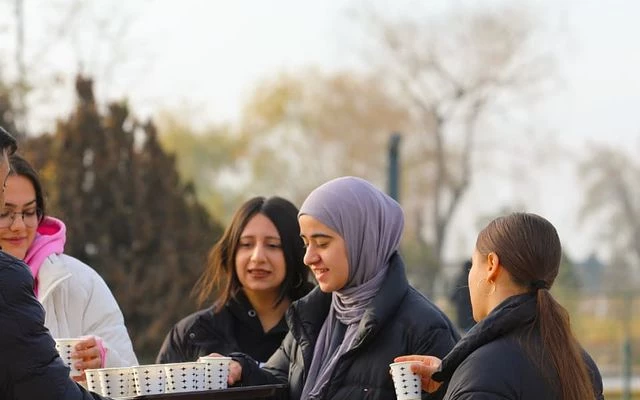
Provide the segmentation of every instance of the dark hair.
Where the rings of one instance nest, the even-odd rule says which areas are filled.
[[[286,274],[279,293],[275,306],[280,304],[286,297],[293,301],[305,295],[308,289],[309,269],[303,264],[304,250],[304,244],[301,238],[297,219],[298,209],[291,202],[279,197],[254,197],[247,201],[236,211],[222,236],[215,244],[210,251],[206,268],[194,288],[199,304],[204,304],[215,290],[220,291],[213,307],[217,311],[236,295],[241,288],[235,266],[235,258],[242,233],[250,219],[257,214],[263,214],[274,224],[280,236],[286,267]]]
[[[6,150],[8,155],[12,155],[17,149],[17,142],[15,138],[3,128],[0,125],[0,150]],[[0,154],[0,159],[3,157],[4,153]]]
[[[549,372],[542,369],[540,356],[529,346],[525,346],[531,360],[540,360],[537,364],[543,373],[553,384],[563,400],[581,400],[594,398],[594,389],[583,354],[583,350],[572,332],[568,312],[554,299],[549,290],[558,274],[562,253],[561,243],[555,227],[543,217],[529,213],[514,213],[509,215],[495,219],[479,233],[476,244],[477,251],[485,256],[492,252],[496,253],[502,266],[508,271],[514,283],[533,292],[537,290],[537,313],[535,321],[530,325],[530,330],[539,329],[543,353],[551,362],[555,371]]]
[[[29,180],[34,188],[36,201],[37,212],[40,220],[44,217],[46,209],[43,188],[38,174],[28,161],[16,154],[12,154],[9,158],[10,171],[9,176],[22,176]]]

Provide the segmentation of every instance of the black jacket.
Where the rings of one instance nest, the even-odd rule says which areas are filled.
[[[431,354],[442,357],[452,349],[459,336],[449,319],[431,302],[408,284],[400,256],[395,255],[384,283],[360,322],[354,348],[343,355],[338,362],[326,392],[326,400],[395,399],[395,393],[389,365],[396,356],[411,354]],[[286,383],[290,384],[289,399],[296,400],[300,398],[319,332],[329,312],[332,295],[316,289],[307,296],[294,303],[286,313],[290,331],[278,351],[270,359],[262,370],[241,355],[232,355],[243,365],[242,382],[246,385],[277,383]],[[440,398],[445,390],[430,397],[425,393],[423,398]]]
[[[525,342],[534,349],[539,349],[541,341],[536,329],[530,337],[527,332],[534,322],[536,311],[536,295],[524,294],[508,298],[465,335],[447,357],[443,359],[440,370],[433,375],[434,380],[449,382],[445,400],[536,400],[543,399],[552,400],[561,398],[553,391],[551,383],[541,374],[535,363],[549,364],[543,360],[531,361],[521,343]],[[597,367],[589,355],[585,351],[584,356],[592,377],[596,399],[603,399],[602,380]],[[540,350],[533,354],[541,354]],[[549,371],[551,367],[545,369]]]
[[[33,294],[33,278],[27,266],[20,260],[0,251],[0,400],[86,400],[102,399],[98,395],[88,392],[69,378],[69,368],[64,365],[55,348],[55,343],[44,324],[44,309]]]
[[[242,352],[248,354],[254,359],[260,362],[265,362],[277,349],[287,333],[288,328],[284,319],[268,332],[264,332],[261,324],[251,304],[243,293],[241,291],[218,312],[214,314],[213,307],[193,313],[177,323],[167,335],[156,359],[156,363],[171,363],[197,360],[200,356],[204,356],[214,352],[225,355],[235,352]],[[305,293],[311,290],[313,286],[308,282]]]

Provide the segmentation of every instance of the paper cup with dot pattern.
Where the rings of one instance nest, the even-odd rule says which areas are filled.
[[[390,364],[397,400],[420,400],[422,391],[421,380],[419,375],[415,374],[411,371],[411,365],[419,363],[415,361],[408,361],[404,362],[399,362]]]
[[[166,378],[165,389],[165,393],[175,393],[197,391],[205,389],[204,384],[205,364],[197,362],[185,362],[179,363],[164,364]]]
[[[102,389],[101,384],[99,378],[98,369],[87,369],[83,372],[85,372],[87,388],[88,390],[98,394],[102,394]]]
[[[134,372],[132,368],[103,368],[98,370],[98,374],[102,392],[102,395],[115,398],[136,396],[137,392],[135,387]]]
[[[82,338],[60,338],[56,339],[55,338],[56,348],[58,352],[65,365],[70,368],[70,376],[82,376],[82,370],[75,368],[73,365],[75,361],[71,357],[71,353],[75,351],[75,346],[83,340]]]
[[[134,372],[134,382],[136,389],[136,393],[141,396],[144,395],[161,394],[165,392],[165,384],[166,376],[163,364],[152,364],[148,365],[145,365],[130,367]]]
[[[198,361],[205,364],[204,386],[206,390],[226,389],[228,384],[229,366],[232,359],[229,357],[223,357],[205,356],[199,358]]]

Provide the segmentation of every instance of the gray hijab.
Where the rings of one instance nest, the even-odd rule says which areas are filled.
[[[340,234],[346,245],[349,267],[349,277],[346,285],[340,290],[333,292],[331,309],[323,324],[314,348],[313,357],[301,398],[316,399],[321,397],[340,356],[353,347],[359,323],[368,307],[380,288],[388,270],[390,257],[398,248],[404,225],[404,219],[402,209],[398,203],[365,180],[355,177],[342,177],[330,181],[316,188],[306,199],[300,209],[299,215],[309,215]],[[347,327],[342,342],[336,347],[330,344],[339,321]]]

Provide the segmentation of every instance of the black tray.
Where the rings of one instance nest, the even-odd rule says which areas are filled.
[[[217,390],[200,391],[194,392],[172,393],[136,396],[127,398],[127,399],[144,400],[229,400],[270,399],[277,395],[282,393],[287,389],[287,385],[283,384],[276,384],[272,385],[267,385],[239,387]]]

